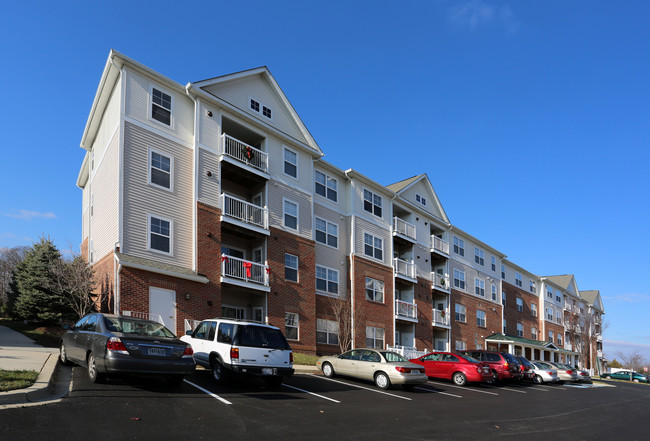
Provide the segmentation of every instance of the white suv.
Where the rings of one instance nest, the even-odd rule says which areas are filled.
[[[223,319],[217,318],[202,321],[193,332],[189,332],[180,339],[190,344],[193,350],[196,363],[204,367],[211,369],[214,380],[218,383],[222,382],[231,374],[261,376],[269,386],[279,386],[285,376],[293,375],[293,353],[285,337],[279,328],[273,326],[230,319]]]

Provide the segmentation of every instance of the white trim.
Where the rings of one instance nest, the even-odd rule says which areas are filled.
[[[247,105],[248,105],[247,110],[254,112],[262,116],[271,121],[274,120],[273,116],[275,112],[272,107],[264,103],[260,100],[249,95],[249,99]],[[255,101],[259,107],[258,109],[253,109],[251,106],[251,101]],[[270,117],[265,115],[263,111],[264,108],[267,108],[271,113]]]
[[[175,143],[186,148],[193,149],[193,144],[178,136],[176,136],[175,132],[166,131],[147,123],[140,120],[135,119],[125,114],[123,120],[138,127],[158,135]]]
[[[164,190],[173,193],[174,189],[174,156],[153,147],[148,147],[148,152],[147,181],[150,186]],[[152,175],[151,171],[153,166],[152,163],[151,153],[155,153],[166,158],[170,159],[170,187],[168,188],[158,184],[152,182]]]
[[[169,256],[173,256],[173,220],[151,213],[147,213],[147,251]],[[169,232],[170,252],[165,252],[160,250],[152,249],[151,246],[151,219],[154,218],[164,221],[168,222],[170,230]]]
[[[296,255],[291,253],[285,252],[285,256],[284,269],[285,269],[284,280],[285,281],[293,283],[300,283],[300,272],[299,270],[300,260],[299,256]],[[296,270],[296,280],[291,280],[286,278],[286,267],[287,269],[286,260],[286,255],[289,255],[296,258],[296,263],[297,265],[295,269]],[[293,269],[292,267],[288,267],[288,268]]]
[[[286,314],[294,314],[296,317],[296,326],[292,326],[290,327],[295,327],[297,330],[297,336],[295,339],[291,339],[287,336],[287,340],[295,341],[299,341],[300,339],[300,314],[296,312],[286,311],[285,312],[285,327],[284,334],[287,335],[286,330],[287,327],[286,322]]]
[[[385,211],[386,207],[384,207],[384,197],[375,191],[370,190],[366,187],[362,187],[362,191],[361,196],[362,203],[361,212],[369,213],[375,217],[381,219],[385,219]],[[365,193],[367,190],[372,196],[372,202],[371,200],[372,207],[372,211],[365,210]],[[379,197],[381,201],[381,215],[376,215],[374,208],[376,206],[374,202],[375,196]]]
[[[371,259],[375,261],[384,263],[386,258],[386,254],[385,245],[387,241],[385,239],[378,236],[366,230],[362,229],[362,233],[363,251],[361,255],[366,258]],[[373,238],[373,250],[376,249],[374,245],[374,239],[380,239],[382,242],[382,247],[381,249],[382,253],[382,257],[383,258],[379,259],[374,256],[374,250],[372,256],[367,255],[365,251],[365,235],[367,234]]]
[[[300,176],[300,169],[299,165],[300,161],[300,157],[299,152],[283,144],[282,147],[283,148],[282,153],[282,174],[289,177],[294,180],[299,180]],[[285,156],[285,151],[288,151],[296,155],[296,161],[295,165],[296,169],[296,176],[293,176],[285,172],[285,163],[287,162]]]
[[[315,264],[314,280],[315,284],[314,286],[317,294],[323,294],[331,297],[335,297],[340,298],[341,296],[340,270],[318,264]],[[318,278],[316,274],[318,267],[327,270],[325,281],[326,281],[326,289],[325,291],[317,289],[317,282],[316,284]],[[329,282],[329,278],[327,276],[329,275],[329,271],[335,272],[337,277],[337,289],[336,293],[329,292],[327,289],[327,286]]]
[[[283,197],[282,210],[282,225],[285,229],[298,232],[300,231],[300,204],[296,201]],[[286,205],[285,207],[286,202],[296,205],[296,228],[288,227],[285,222],[286,210]]]
[[[147,110],[147,120],[155,123],[169,130],[175,131],[175,116],[174,118],[175,99],[173,94],[170,90],[153,83],[154,82],[149,82],[148,86],[148,90],[149,96]],[[169,96],[171,101],[171,109],[164,109],[170,111],[170,124],[168,125],[162,122],[157,120],[152,117],[153,104],[153,90],[154,88],[163,93]]]
[[[322,199],[331,203],[339,205],[339,180],[322,171],[314,168],[314,172],[313,177],[314,187],[313,194],[318,197]],[[316,178],[316,173],[319,173],[325,176],[325,196],[321,195],[316,192],[316,187],[317,183]],[[333,200],[326,196],[329,188],[327,184],[329,180],[336,182],[336,200]]]
[[[318,216],[314,216],[313,231],[314,237],[314,241],[319,244],[324,245],[330,248],[338,250],[340,241],[339,236],[339,230],[340,232],[339,223],[331,222],[324,218]],[[326,223],[325,238],[326,242],[324,243],[316,240],[316,231],[317,231],[316,227],[317,219]],[[329,224],[336,226],[336,241],[337,245],[335,248],[327,243],[328,235],[327,229]]]

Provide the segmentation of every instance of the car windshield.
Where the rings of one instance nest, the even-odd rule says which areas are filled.
[[[462,355],[462,359],[463,358],[472,363],[481,363],[481,361],[474,358],[468,355]]]
[[[534,362],[536,363],[533,363],[537,368],[542,369],[549,369],[553,368],[552,366],[546,363],[538,362]]]
[[[396,353],[387,351],[381,351],[382,356],[386,359],[387,362],[406,362],[409,361],[402,356]]]
[[[290,347],[286,339],[280,330],[263,326],[249,325],[238,325],[233,344],[237,346],[256,347],[260,347],[274,349],[288,350]]]
[[[145,336],[154,336],[174,338],[176,336],[162,324],[134,318],[114,317],[104,317],[104,322],[107,329],[112,332],[120,332],[125,334],[129,334]]]

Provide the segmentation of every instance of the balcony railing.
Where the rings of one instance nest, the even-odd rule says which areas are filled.
[[[432,275],[432,281],[434,286],[440,289],[442,289],[448,291],[450,290],[450,285],[448,277],[444,275],[438,274],[437,272],[433,272]]]
[[[268,209],[265,207],[261,207],[237,198],[226,194],[221,194],[221,204],[224,216],[238,220],[244,223],[256,226],[264,229],[268,229]]]
[[[234,138],[224,133],[222,136],[223,154],[228,156],[248,165],[265,173],[268,173],[268,154],[260,150]]]
[[[124,316],[138,318],[148,320],[155,321],[164,325],[163,319],[162,319],[161,315],[157,314],[152,314],[144,312],[123,310],[121,314]]]
[[[416,267],[414,263],[403,260],[395,257],[393,261],[395,270],[398,274],[412,279],[416,279]]]
[[[449,313],[446,311],[441,311],[437,309],[433,309],[433,321],[434,325],[442,325],[449,326],[450,321],[449,320]]]
[[[201,321],[189,319],[185,319],[184,322],[184,330],[186,335],[188,331],[194,331],[196,328],[201,322]]]
[[[263,264],[252,262],[239,258],[222,254],[222,275],[228,277],[240,280],[246,282],[264,286],[269,286],[268,266]]]
[[[449,242],[445,241],[442,239],[432,234],[431,239],[431,245],[432,249],[446,255],[449,255],[449,249],[450,251]]]
[[[419,351],[414,347],[409,347],[397,345],[392,346],[387,344],[386,349],[397,353],[408,359],[417,358],[427,354],[429,351]]]
[[[396,315],[399,317],[403,317],[411,319],[417,319],[417,304],[400,300],[396,300],[396,305],[395,303],[396,311]]]
[[[415,240],[416,240],[416,227],[413,225],[398,217],[393,217],[393,226],[394,232]]]
[[[573,348],[572,344],[567,340],[565,340],[564,345],[564,349],[571,351],[574,350],[571,348]]]

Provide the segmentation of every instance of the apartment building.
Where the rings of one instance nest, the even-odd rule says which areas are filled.
[[[112,312],[158,319],[178,335],[193,327],[195,322],[208,317],[223,316],[267,322],[282,328],[296,351],[312,353],[337,353],[340,345],[389,347],[408,352],[500,347],[524,351],[522,344],[510,344],[509,336],[550,343],[549,357],[572,355],[570,348],[561,348],[565,341],[564,316],[570,295],[584,300],[576,288],[568,289],[562,280],[540,278],[506,260],[507,256],[451,224],[426,173],[386,186],[352,169],[341,169],[323,159],[322,151],[266,67],[181,85],[115,51],[110,51],[80,144],[86,152],[77,180],[83,200],[81,252],[94,267],[107,293],[103,303]],[[589,290],[588,312],[605,313],[599,297]],[[541,297],[548,289],[562,294],[561,299]],[[553,308],[552,320],[546,320],[546,308]],[[553,332],[553,342],[546,342],[547,332]]]

